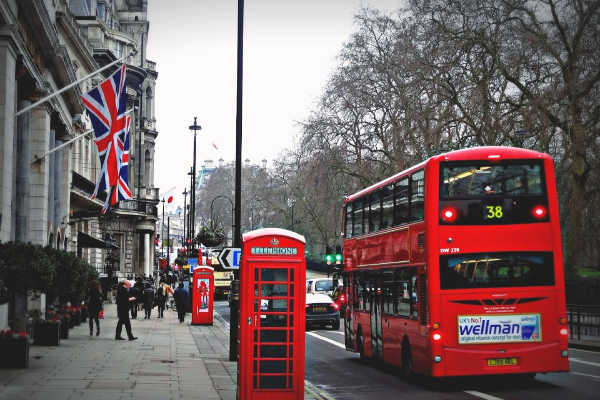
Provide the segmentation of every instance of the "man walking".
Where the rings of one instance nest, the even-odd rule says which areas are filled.
[[[117,291],[116,301],[117,307],[118,321],[116,329],[115,340],[126,340],[121,337],[122,326],[125,325],[129,341],[134,340],[138,338],[133,336],[131,329],[131,325],[129,317],[130,302],[136,301],[135,297],[130,297],[129,292],[129,282],[125,280],[119,284]]]
[[[183,282],[180,282],[178,286],[173,295],[175,302],[179,320],[182,324],[184,321],[187,304],[187,293],[184,288]]]

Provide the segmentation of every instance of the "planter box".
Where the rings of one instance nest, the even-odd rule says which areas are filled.
[[[0,354],[2,355],[0,358],[0,368],[29,368],[29,340],[20,340],[0,340]]]
[[[64,321],[66,320],[63,320],[60,325],[61,325],[60,334],[60,338],[63,339],[68,339],[69,337],[69,323],[67,320],[65,324]]]
[[[35,326],[34,343],[35,345],[58,346],[60,343],[61,334],[60,323],[53,324],[48,323],[44,324],[38,324]]]

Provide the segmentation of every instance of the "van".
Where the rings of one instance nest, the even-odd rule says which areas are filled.
[[[334,287],[332,278],[316,278],[314,279],[310,279],[306,281],[306,285],[307,293],[319,293],[326,294],[330,296],[333,294]]]

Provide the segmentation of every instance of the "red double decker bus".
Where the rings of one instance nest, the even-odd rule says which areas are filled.
[[[499,374],[534,374],[539,372],[568,371],[568,334],[558,205],[553,162],[549,155],[523,149],[503,147],[480,147],[441,154],[347,197],[345,201],[343,278],[348,297],[345,326],[346,348],[362,356],[398,366],[405,375],[417,373],[438,377],[449,376]]]

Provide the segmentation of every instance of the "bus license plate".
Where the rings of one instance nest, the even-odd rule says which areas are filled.
[[[314,306],[313,308],[313,312],[326,312],[326,307],[322,306]]]
[[[486,364],[490,367],[499,366],[514,366],[518,365],[517,358],[512,357],[514,358],[504,358],[488,359]]]

